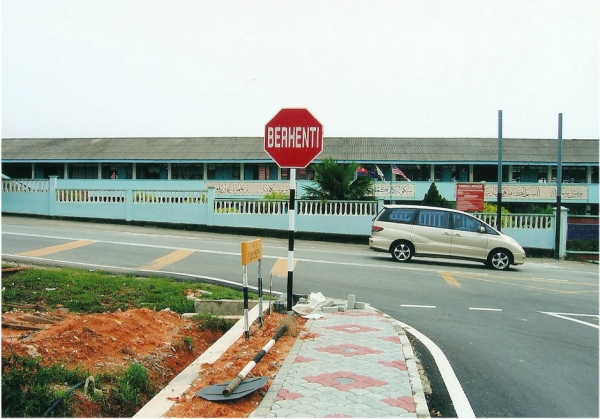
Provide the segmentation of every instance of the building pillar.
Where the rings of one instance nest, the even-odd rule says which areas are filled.
[[[586,183],[590,184],[592,182],[591,177],[592,173],[591,168],[592,167],[588,165],[586,168]]]

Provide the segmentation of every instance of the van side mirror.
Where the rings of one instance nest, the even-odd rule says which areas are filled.
[[[481,233],[485,233],[486,231],[485,227],[481,226],[480,225],[479,232]]]

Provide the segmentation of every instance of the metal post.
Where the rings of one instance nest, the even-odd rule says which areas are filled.
[[[263,291],[262,270],[262,258],[258,260],[258,287],[259,309],[259,314],[258,318],[260,327],[264,326],[263,325]]]
[[[295,219],[295,204],[296,174],[296,169],[290,169],[290,193],[288,213],[289,217],[288,244],[288,270],[287,293],[287,311],[292,311],[293,297],[293,273],[294,263],[293,265],[294,257],[294,241]]]
[[[502,203],[502,139],[502,110],[499,110],[498,113],[498,181],[497,204],[497,217],[496,228],[501,232],[502,219],[501,215]]]
[[[556,260],[560,259],[560,241],[561,219],[561,194],[562,172],[562,113],[558,113],[558,151],[557,174],[556,205],[557,204],[556,212],[555,231],[555,245],[554,254]]]
[[[249,330],[248,307],[248,282],[247,265],[243,265],[243,287],[244,309],[244,321],[245,339],[249,339]]]

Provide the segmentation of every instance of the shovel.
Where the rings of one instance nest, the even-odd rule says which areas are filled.
[[[214,385],[208,386],[200,390],[196,395],[210,401],[225,401],[238,399],[251,393],[263,387],[267,382],[270,377],[255,377],[245,380],[245,377],[273,346],[278,339],[288,330],[288,325],[284,324],[276,333],[272,339],[268,342],[240,372],[232,381]]]

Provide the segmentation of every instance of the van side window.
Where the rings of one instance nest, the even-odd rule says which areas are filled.
[[[405,208],[391,208],[384,213],[380,219],[380,221],[384,221],[398,223],[410,224],[414,218],[414,215],[417,209]]]
[[[462,214],[453,213],[453,226],[455,230],[475,232],[479,232],[480,228],[483,224],[480,221]]]
[[[420,210],[419,215],[417,222],[418,225],[442,228],[450,228],[450,214],[444,211],[428,210]]]

